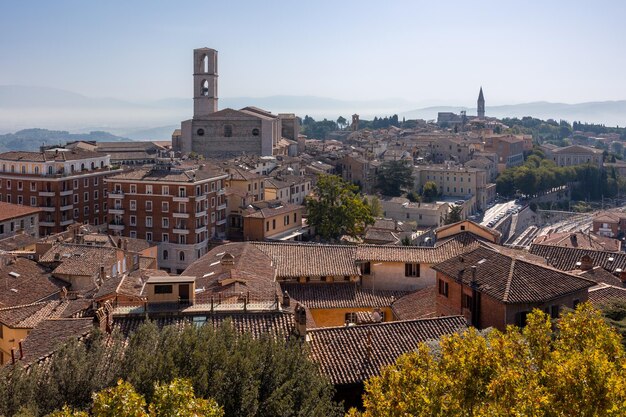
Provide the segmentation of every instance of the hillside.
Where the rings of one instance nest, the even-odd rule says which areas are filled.
[[[82,140],[95,141],[128,141],[129,139],[122,137],[113,135],[107,132],[99,131],[94,131],[84,134],[73,134],[66,131],[56,131],[44,129],[26,129],[13,133],[0,135],[0,152],[20,150],[29,151],[36,151],[43,145],[57,145],[72,141]]]

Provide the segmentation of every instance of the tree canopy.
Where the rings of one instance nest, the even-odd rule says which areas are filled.
[[[97,335],[85,341],[73,341],[64,346],[44,363],[32,365],[27,373],[20,364],[0,368],[0,415],[12,416],[25,407],[32,411],[30,415],[36,417],[61,409],[65,405],[74,410],[90,410],[94,404],[92,393],[117,386],[118,380],[125,380],[148,405],[167,393],[168,400],[158,410],[174,407],[180,402],[187,402],[191,393],[187,382],[176,382],[176,378],[186,379],[192,385],[194,395],[201,399],[213,399],[223,408],[225,415],[237,417],[309,416],[330,417],[339,415],[341,411],[338,405],[332,401],[333,389],[329,382],[320,375],[317,365],[311,361],[301,342],[281,337],[262,337],[256,340],[249,334],[239,334],[228,321],[215,330],[211,325],[166,326],[160,330],[154,322],[145,322],[133,333],[127,343],[119,336],[106,337]],[[170,391],[179,392],[173,398]]]
[[[371,209],[358,191],[358,187],[342,180],[338,175],[319,175],[312,196],[308,196],[305,201],[308,212],[307,223],[314,228],[316,233],[325,240],[338,238],[342,235],[357,236],[363,233],[365,226],[374,223]]]
[[[525,329],[509,326],[505,332],[494,330],[482,334],[472,328],[463,333],[443,337],[437,346],[421,344],[415,352],[401,356],[395,364],[383,369],[380,375],[367,381],[363,414],[351,409],[350,416],[491,416],[623,416],[626,402],[626,359],[620,336],[603,319],[600,313],[585,302],[578,306],[575,312],[567,312],[555,323],[543,312],[536,310],[529,314]]]
[[[422,189],[422,197],[425,202],[431,202],[435,201],[435,200],[439,194],[438,188],[436,183],[432,181],[427,181],[424,185]]]
[[[462,220],[461,216],[462,212],[462,206],[455,205],[451,207],[449,211],[446,215],[444,220],[444,224],[446,224],[446,225],[458,222]]]
[[[400,196],[405,192],[409,192],[412,188],[414,183],[412,166],[405,161],[399,160],[397,161],[387,161],[382,164],[379,169],[376,178],[377,182],[376,184],[377,188],[383,195],[390,196]]]

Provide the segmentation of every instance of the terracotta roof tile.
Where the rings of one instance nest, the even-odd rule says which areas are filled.
[[[608,285],[598,285],[600,286],[593,287],[589,289],[589,300],[595,308],[600,308],[609,303],[617,301],[626,302],[626,288],[622,288],[614,286]]]
[[[42,359],[52,354],[58,347],[72,338],[81,338],[88,334],[93,328],[93,318],[57,318],[43,320],[34,327],[23,342],[22,347],[24,356],[22,360],[26,363],[31,363]]]
[[[0,302],[0,307],[8,307],[33,303],[52,297],[59,293],[64,286],[68,286],[68,284],[51,276],[47,269],[33,261],[22,258],[18,258],[8,264],[0,263]]]
[[[389,291],[379,290],[375,291],[363,288],[355,283],[315,283],[309,284],[287,283],[281,283],[281,289],[309,309],[355,308],[353,307],[386,307],[391,306],[394,301],[407,294],[405,291]]]
[[[540,256],[545,259],[549,258],[550,265],[558,269],[566,271],[571,271],[578,268],[577,263],[581,261],[582,257],[586,255],[592,259],[594,266],[600,266],[611,272],[615,272],[617,269],[626,270],[626,253],[618,252],[599,251],[586,249],[580,249],[568,247],[561,247],[538,244],[532,244],[529,253]]]
[[[565,233],[556,233],[548,235],[538,236],[533,242],[534,244],[538,244],[563,247],[570,247],[580,249],[585,249],[607,251],[615,252],[620,250],[620,241],[610,238],[597,235],[592,233],[572,232],[567,232]]]
[[[379,374],[381,367],[393,364],[399,356],[415,350],[420,342],[439,339],[441,336],[464,330],[466,326],[465,318],[458,316],[452,316],[429,319],[388,322],[353,326],[313,329],[308,332],[309,345],[312,359],[320,365],[321,372],[328,377],[334,385],[359,383],[371,377]]]
[[[394,314],[398,320],[410,320],[434,317],[436,316],[436,287],[428,287],[423,289],[412,292],[394,301],[391,307]]]
[[[40,208],[21,205],[8,203],[4,202],[0,202],[0,222],[3,222],[12,219],[26,216],[36,214],[42,211]]]

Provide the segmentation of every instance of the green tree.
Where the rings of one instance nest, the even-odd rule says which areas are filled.
[[[384,212],[379,198],[375,196],[371,196],[369,199],[368,203],[370,208],[371,214],[374,218],[382,217]]]
[[[119,380],[116,386],[104,390],[98,393],[94,394],[94,402],[92,410],[94,417],[117,417],[121,416],[128,417],[149,417],[145,410],[146,402],[142,395],[138,394],[130,383]]]
[[[439,194],[437,185],[435,182],[431,181],[427,181],[424,185],[422,191],[422,197],[425,202],[431,202],[435,201],[435,200]]]
[[[416,191],[412,190],[406,194],[406,198],[411,202],[415,203],[420,202],[420,196]]]
[[[444,220],[445,225],[458,222],[462,220],[461,216],[462,212],[462,206],[455,205],[451,207]]]
[[[315,228],[315,232],[324,239],[335,239],[344,234],[355,236],[362,234],[366,225],[373,224],[374,220],[370,207],[364,203],[362,198],[358,192],[358,187],[343,181],[340,177],[333,175],[319,175],[314,191],[313,196],[307,197],[305,202],[308,212],[307,223]]]
[[[342,116],[338,116],[340,117],[337,120],[337,124],[341,130],[342,129],[345,128],[347,124],[347,120]]]
[[[598,311],[584,302],[573,312],[567,312],[555,323],[543,312],[536,310],[527,316],[527,327],[508,326],[505,332],[493,330],[484,335],[471,328],[463,333],[443,337],[436,349],[421,344],[415,352],[402,355],[394,365],[384,368],[379,375],[366,382],[364,400],[365,411],[361,413],[351,409],[349,416],[459,416],[624,416],[624,406],[626,399],[626,356],[618,334],[605,322]]]
[[[376,177],[377,183],[377,187],[383,195],[390,196],[401,196],[404,192],[408,191],[412,188],[414,183],[412,166],[405,161],[399,160],[397,161],[385,161],[380,167]]]

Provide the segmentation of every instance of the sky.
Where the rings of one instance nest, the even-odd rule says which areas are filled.
[[[278,95],[312,95],[348,100],[400,99],[427,105],[475,105],[478,89],[482,84],[488,105],[545,101],[571,103],[626,99],[626,24],[626,1],[451,1],[324,1],[170,1],[160,0],[88,1],[82,0],[22,1],[0,0],[0,85],[28,85],[59,88],[94,97],[111,97],[134,101],[192,96],[192,49],[207,46],[219,50],[219,96],[224,97],[260,97]]]

